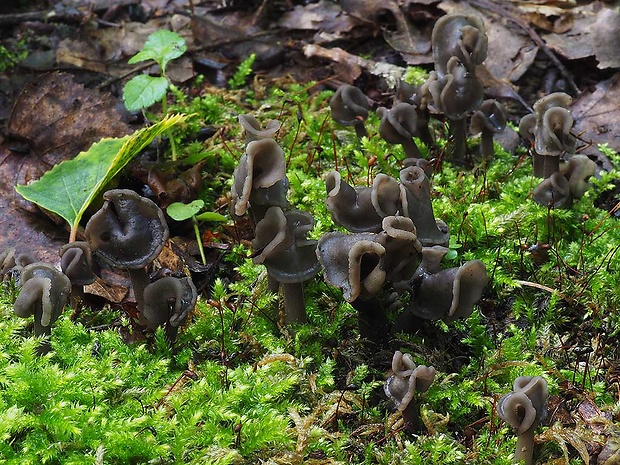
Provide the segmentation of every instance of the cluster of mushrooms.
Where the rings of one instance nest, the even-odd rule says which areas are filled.
[[[93,283],[101,269],[107,267],[126,271],[130,278],[141,324],[152,330],[162,326],[169,342],[174,343],[179,328],[184,324],[197,299],[197,291],[190,277],[164,276],[152,282],[146,269],[161,252],[169,236],[168,227],[162,211],[155,203],[131,190],[116,189],[105,192],[103,207],[91,217],[85,228],[86,241],[77,241],[66,244],[60,251],[60,270],[49,264],[35,261],[29,254],[16,254],[13,248],[0,255],[2,277],[14,274],[20,291],[14,304],[14,314],[26,318],[34,315],[34,335],[39,336],[49,335],[53,324],[62,313],[70,296],[76,304],[83,294],[83,286]],[[42,353],[49,350],[49,340],[41,348]]]
[[[543,181],[534,188],[533,197],[539,204],[553,208],[569,208],[574,200],[583,197],[589,186],[587,179],[596,173],[596,163],[584,155],[576,154],[576,138],[572,131],[574,120],[568,108],[573,100],[570,96],[560,91],[546,96],[540,99],[533,105],[534,113],[524,116],[521,120],[519,126],[519,134],[530,143],[532,147],[533,174],[538,177],[542,177]]]

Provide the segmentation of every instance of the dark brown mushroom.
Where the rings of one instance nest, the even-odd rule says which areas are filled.
[[[144,307],[143,294],[146,287],[150,282],[146,268],[160,253],[169,236],[169,232],[163,212],[154,202],[130,190],[118,189],[108,191],[103,195],[104,203],[100,210],[93,215],[86,225],[85,230],[86,237],[91,250],[97,257],[114,268],[128,270],[135,298],[140,312]]]
[[[447,63],[455,56],[470,73],[474,73],[476,66],[480,64],[486,59],[487,53],[488,40],[485,30],[484,23],[480,17],[472,15],[449,14],[440,18],[434,25],[431,38],[433,58],[436,72],[440,78],[451,72]]]
[[[541,205],[551,208],[570,208],[572,204],[572,200],[569,182],[563,174],[559,172],[555,172],[549,177],[545,179],[536,186],[533,191],[532,196],[535,201]]]
[[[243,216],[252,204],[252,199],[257,198],[264,201],[264,198],[271,198],[279,204],[286,202],[285,196],[288,185],[286,178],[286,164],[283,149],[272,139],[263,139],[249,142],[243,155],[233,173],[234,180],[231,193],[232,197],[232,212],[235,217]],[[264,205],[259,201],[256,206],[260,213],[252,212],[256,224],[270,205]],[[268,192],[262,192],[263,189],[273,188]]]
[[[480,145],[480,150],[481,158],[488,161],[494,159],[493,135],[504,130],[506,126],[507,118],[506,112],[502,104],[494,99],[488,99],[483,101],[479,108],[474,111],[470,119],[470,130],[472,134],[481,134]]]
[[[267,121],[265,128],[261,128],[260,122],[251,114],[243,114],[238,116],[238,119],[245,131],[246,145],[250,142],[263,139],[273,138],[282,125],[278,120],[271,120]]]
[[[61,259],[60,263],[61,269],[71,282],[71,298],[73,307],[78,308],[84,296],[83,287],[94,282],[96,278],[94,271],[94,263],[91,250],[87,242],[81,241],[75,241],[64,245],[60,250],[60,255]]]
[[[484,263],[479,260],[468,261],[459,267],[441,269],[440,261],[449,249],[439,246],[422,248],[422,261],[411,281],[414,294],[406,310],[423,319],[452,321],[458,318],[465,318],[471,315],[474,306],[480,299],[489,279]]]
[[[416,228],[418,240],[425,246],[440,245],[448,245],[449,241],[449,233],[447,225],[443,221],[435,219],[432,205],[430,197],[430,181],[422,169],[416,166],[410,166],[400,171],[401,189],[401,214],[412,219]]]
[[[516,430],[518,438],[513,463],[525,463],[525,465],[531,465],[533,461],[534,431],[547,416],[548,389],[546,380],[540,376],[533,377],[529,376],[522,376],[514,380],[513,392],[504,395],[497,404],[497,412],[499,416]]]
[[[426,89],[430,95],[429,108],[431,112],[444,114],[450,122],[450,133],[453,140],[452,160],[459,164],[466,164],[466,138],[467,132],[466,117],[480,106],[484,98],[484,89],[481,82],[472,71],[468,70],[454,55],[447,63],[447,73],[442,76],[438,73],[431,72]]]
[[[402,145],[406,158],[422,158],[421,153],[414,140],[413,137],[419,137],[418,130],[418,115],[414,106],[408,103],[401,102],[396,104],[390,109],[383,107],[377,108],[377,114],[381,119],[379,130],[381,137],[390,144],[398,144]]]
[[[330,105],[332,117],[336,122],[344,126],[353,126],[355,130],[357,137],[361,138],[368,136],[364,123],[368,116],[369,103],[368,99],[360,89],[356,87],[346,84],[344,84],[339,87],[330,100]]]
[[[570,191],[573,198],[580,199],[590,187],[587,179],[595,174],[596,170],[596,163],[588,158],[586,155],[575,154],[570,157],[564,173],[564,176],[568,179]]]
[[[384,385],[384,391],[389,399],[393,401],[398,411],[402,413],[403,419],[407,428],[413,431],[419,431],[421,427],[418,407],[415,401],[415,392],[419,393],[426,392],[434,381],[435,373],[434,367],[429,367],[422,365],[416,366],[412,358],[409,354],[404,354],[400,351],[396,351],[392,360],[392,374],[389,376]]]
[[[21,272],[20,281],[21,290],[14,304],[14,313],[18,316],[24,318],[34,316],[34,336],[46,336],[51,334],[51,327],[62,313],[71,287],[69,279],[61,272],[50,265],[36,261],[24,267]],[[39,348],[39,353],[46,353],[50,348],[49,341]]]
[[[316,256],[317,241],[306,239],[306,235],[312,228],[315,222],[310,214],[297,210],[290,210],[284,211],[279,207],[273,207],[267,209],[264,218],[256,224],[255,238],[252,243],[255,253],[253,261],[265,265],[270,276],[281,285],[284,294],[285,316],[285,324],[306,322],[305,302],[303,292],[303,283],[314,276],[321,269]]]
[[[189,314],[196,304],[197,298],[197,291],[191,279],[187,277],[179,278],[167,276],[148,285],[144,291],[144,306],[143,315],[149,329],[155,329],[163,325],[168,342],[174,343],[179,328],[184,325]]]
[[[352,232],[376,232],[381,230],[381,222],[384,217],[396,214],[399,207],[400,190],[397,181],[389,176],[382,174],[378,174],[373,181],[372,187],[352,187],[343,180],[337,171],[333,171],[328,174],[325,182],[327,192],[326,205],[332,216],[334,222]]]

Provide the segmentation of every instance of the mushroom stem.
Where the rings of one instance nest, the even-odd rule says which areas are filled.
[[[362,338],[378,344],[382,342],[387,338],[389,325],[386,312],[378,298],[374,297],[368,299],[358,298],[350,302],[352,307],[358,311],[358,324],[360,336]]]
[[[368,135],[364,122],[359,120],[353,124],[354,129],[357,137],[360,139],[363,137],[367,137]]]
[[[405,427],[408,431],[413,432],[417,432],[421,431],[421,424],[419,412],[419,407],[415,399],[412,399],[406,408],[402,412],[402,416],[405,423]]]
[[[560,171],[559,166],[559,156],[548,155],[544,156],[543,172],[542,174],[545,179],[556,173]]]
[[[145,268],[139,268],[137,269],[128,269],[128,271],[135,299],[138,307],[140,322],[142,325],[147,323],[143,321],[144,299],[144,291],[146,287],[150,284],[150,280]]]
[[[481,132],[480,145],[480,153],[483,161],[489,161],[494,158],[494,154],[493,133],[490,131],[484,130]]]
[[[422,155],[419,149],[413,139],[408,139],[402,143],[402,147],[403,147],[406,158],[422,158]]]
[[[543,177],[544,168],[546,156],[538,154],[537,152],[533,151],[532,156],[532,161],[533,175],[536,177]]]
[[[285,314],[284,320],[286,325],[289,325],[293,323],[307,323],[307,317],[305,309],[305,303],[302,282],[297,283],[281,283],[284,298]]]
[[[531,465],[533,457],[534,437],[534,432],[535,428],[530,428],[518,436],[516,450],[514,456],[514,463],[525,463],[525,465]]]
[[[465,117],[460,119],[454,119],[450,120],[450,132],[453,138],[453,143],[452,160],[458,164],[466,164],[466,150],[467,146],[466,139],[466,131],[467,129]]]

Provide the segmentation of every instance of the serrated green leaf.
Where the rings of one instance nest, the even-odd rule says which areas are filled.
[[[196,216],[196,219],[200,221],[204,221],[223,222],[227,221],[229,219],[227,217],[216,212],[205,212],[201,214]]]
[[[162,100],[165,95],[169,85],[168,79],[162,76],[156,77],[145,75],[139,75],[128,81],[123,90],[123,99],[126,106],[129,111],[136,111],[144,108],[148,108],[156,102]]]
[[[93,144],[88,151],[79,153],[74,159],[65,161],[55,166],[38,180],[27,185],[19,185],[15,187],[16,191],[26,199],[62,217],[70,224],[73,236],[86,209],[104,186],[136,155],[156,137],[171,127],[183,121],[185,117],[181,115],[171,115],[150,127],[142,129],[122,138],[107,138]]]
[[[152,60],[156,61],[162,69],[163,74],[168,62],[183,55],[187,49],[185,41],[180,35],[174,32],[166,30],[159,30],[149,35],[141,51],[129,59],[128,63],[132,64],[143,61]]]
[[[171,204],[167,207],[166,211],[170,217],[176,221],[183,221],[190,218],[200,211],[204,206],[204,200],[198,199],[186,204],[179,202],[175,202]]]

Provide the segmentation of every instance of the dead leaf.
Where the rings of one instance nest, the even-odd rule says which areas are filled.
[[[93,142],[107,136],[122,136],[129,132],[128,126],[124,123],[115,107],[115,99],[110,95],[106,95],[87,89],[74,81],[73,76],[65,73],[51,73],[40,78],[37,82],[26,85],[15,104],[8,125],[11,135],[27,141],[33,153],[29,155],[12,150],[20,144],[15,141],[6,141],[0,148],[0,241],[0,251],[13,246],[20,252],[31,252],[36,258],[52,263],[58,263],[58,250],[68,240],[68,231],[41,215],[33,214],[37,210],[14,191],[14,185],[25,184],[37,178],[52,165],[65,159],[71,158],[90,146]]]
[[[594,90],[582,94],[572,105],[571,112],[575,120],[574,132],[580,135],[581,139],[592,145],[584,150],[584,153],[597,156],[603,169],[610,170],[614,168],[610,161],[597,149],[597,144],[607,143],[614,151],[620,151],[620,108],[617,103],[620,99],[620,72],[611,78],[598,84]]]
[[[548,46],[553,50],[571,60],[594,56],[598,61],[598,68],[602,69],[620,67],[620,56],[618,52],[618,45],[620,41],[620,13],[613,9],[604,7],[595,13],[592,6],[590,10],[583,10],[580,16],[575,18],[573,27],[564,34],[547,34],[543,36]]]
[[[488,49],[487,58],[483,63],[494,77],[501,80],[506,79],[515,83],[527,70],[533,62],[539,49],[524,32],[512,25],[510,27],[500,22],[463,2],[456,2],[448,0],[442,2],[439,6],[445,12],[481,16],[484,22],[488,39]]]
[[[122,117],[116,107],[117,100],[111,96],[87,89],[75,81],[73,76],[67,73],[49,73],[25,87],[17,99],[10,117],[8,127],[10,134],[28,142],[33,152],[43,161],[50,166],[76,155],[103,137],[120,137],[129,133],[129,127],[122,121]]]

